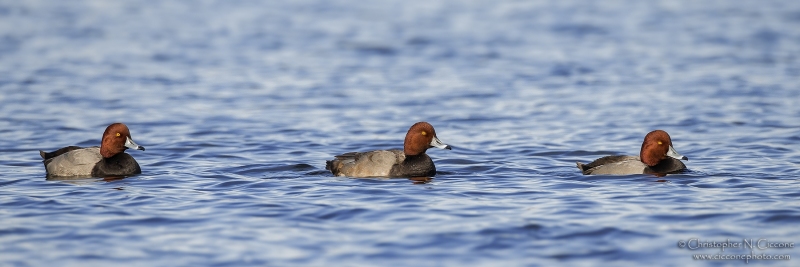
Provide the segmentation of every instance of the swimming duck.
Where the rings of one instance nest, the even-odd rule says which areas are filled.
[[[90,176],[95,177],[118,176],[124,176],[141,173],[141,168],[134,158],[128,154],[124,152],[127,148],[145,151],[145,148],[135,143],[131,137],[128,127],[122,123],[113,123],[107,127],[104,133],[99,147],[90,147],[84,148],[76,146],[68,146],[49,153],[43,151],[39,151],[44,163],[48,177]]]
[[[326,161],[326,169],[331,171],[336,176],[361,177],[428,177],[436,175],[436,168],[430,157],[425,153],[428,148],[433,147],[450,150],[451,146],[445,144],[439,140],[432,125],[426,122],[418,122],[411,126],[406,135],[403,150],[380,150],[365,152],[352,152],[336,156],[334,160]]]
[[[627,156],[623,155],[602,157],[588,164],[583,164],[577,161],[577,167],[581,170],[584,175],[617,175],[640,174],[665,174],[678,172],[686,169],[686,166],[679,160],[688,160],[688,158],[680,154],[674,149],[669,134],[662,130],[656,130],[647,134],[644,139],[640,152],[640,156]]]

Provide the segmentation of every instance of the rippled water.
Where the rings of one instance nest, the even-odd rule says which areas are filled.
[[[189,1],[3,1],[0,10],[0,266],[80,266],[315,265],[453,266],[584,265],[745,265],[742,260],[702,261],[691,259],[696,253],[719,254],[719,249],[681,249],[676,243],[694,238],[709,241],[756,239],[787,242],[800,241],[800,181],[800,1],[632,1]],[[439,172],[433,181],[422,185],[406,179],[354,179],[335,177],[325,170],[325,161],[343,152],[400,147],[409,125],[422,120],[433,123],[440,139],[454,150],[428,150]],[[143,174],[120,180],[47,180],[37,151],[72,145],[97,146],[105,125],[118,121],[127,123],[135,140],[148,151],[129,151],[142,165]],[[668,130],[678,151],[690,158],[687,173],[658,178],[651,176],[582,176],[575,165],[607,154],[637,154],[644,135],[652,129]],[[798,265],[800,248],[755,250],[755,254],[789,254],[792,260],[756,261],[749,264]],[[725,253],[744,254],[750,250],[729,250]]]

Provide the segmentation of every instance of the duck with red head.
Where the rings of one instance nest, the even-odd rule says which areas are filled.
[[[73,177],[80,176],[93,177],[126,176],[141,173],[141,168],[132,156],[124,152],[127,148],[145,151],[144,147],[140,146],[134,142],[127,126],[121,123],[113,123],[106,128],[102,138],[100,147],[90,147],[84,148],[76,146],[65,147],[49,153],[40,150],[40,155],[43,159],[47,174],[47,177]]]
[[[646,135],[641,148],[639,157],[633,156],[607,156],[596,160],[588,164],[583,164],[577,161],[577,165],[584,175],[618,175],[641,174],[656,174],[660,175],[679,172],[685,170],[686,166],[679,160],[688,160],[688,158],[680,154],[674,149],[669,134],[662,130],[655,130]]]
[[[443,143],[439,140],[432,125],[426,122],[418,122],[410,127],[405,138],[403,150],[380,150],[365,152],[352,152],[336,156],[334,160],[326,161],[326,169],[331,171],[336,176],[361,177],[431,177],[437,173],[433,162],[426,152],[428,148],[434,147],[451,150],[450,146]]]

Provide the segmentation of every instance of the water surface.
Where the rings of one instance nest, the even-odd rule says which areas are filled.
[[[799,242],[800,108],[800,2],[794,1],[499,1],[164,1],[143,3],[139,1],[9,1],[0,4],[0,220],[0,266],[240,266],[244,265],[367,266],[538,266],[745,265],[744,260],[694,261],[691,254],[718,254],[716,249],[681,250],[676,243],[694,238],[710,241],[754,239]],[[429,149],[439,172],[433,181],[421,184],[405,179],[355,179],[335,177],[325,170],[325,161],[344,152],[401,147],[407,128],[416,121],[429,121],[452,151]],[[104,127],[115,121],[125,122],[144,151],[129,151],[142,165],[143,174],[120,180],[47,180],[37,151],[72,145],[97,146]],[[678,152],[689,157],[687,172],[659,178],[645,175],[617,176],[582,176],[574,164],[613,154],[637,154],[645,134],[657,128],[668,131]],[[797,265],[800,248],[754,250],[758,253],[791,255],[790,261],[756,261],[749,264],[784,266]]]

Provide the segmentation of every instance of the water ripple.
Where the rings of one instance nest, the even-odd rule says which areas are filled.
[[[24,266],[131,265],[135,266],[328,265],[468,266],[641,265],[656,262],[669,266],[738,264],[691,260],[691,251],[675,248],[676,241],[694,238],[713,240],[760,238],[790,242],[797,239],[799,162],[797,89],[800,7],[795,1],[688,3],[547,1],[351,1],[235,2],[225,1],[140,3],[133,1],[62,3],[48,0],[0,3],[0,113],[0,212],[0,265]],[[438,171],[433,179],[355,179],[332,176],[324,162],[344,152],[400,148],[410,123],[431,121],[441,139],[454,150],[429,149]],[[103,128],[115,120],[125,122],[144,151],[131,151],[144,173],[126,178],[47,178],[38,152],[70,145],[97,146]],[[583,176],[574,165],[608,155],[638,155],[643,135],[656,128],[669,131],[676,149],[689,158],[687,172],[671,175]],[[765,252],[800,256],[794,250]]]

